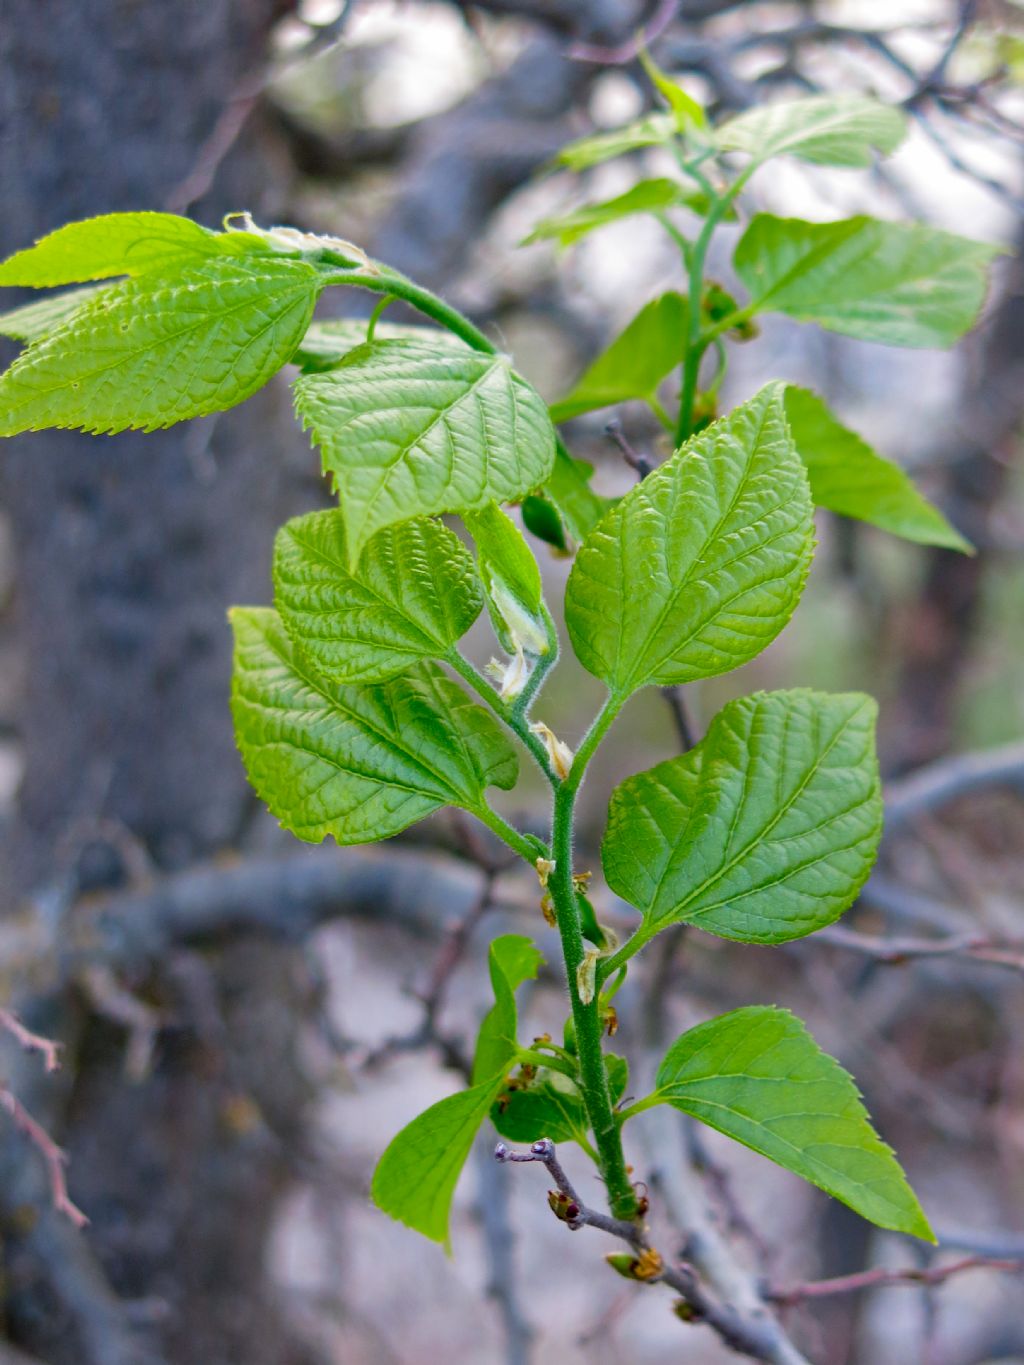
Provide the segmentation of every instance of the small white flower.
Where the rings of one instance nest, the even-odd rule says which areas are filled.
[[[540,721],[530,723],[529,730],[541,738],[547,751],[553,770],[561,780],[567,778],[572,765],[574,755],[572,750],[563,742],[559,740],[545,723]]]

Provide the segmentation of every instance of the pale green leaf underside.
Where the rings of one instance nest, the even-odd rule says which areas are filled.
[[[642,940],[672,923],[686,922],[722,937],[749,943],[774,944],[804,936],[836,920],[850,905],[870,872],[882,830],[882,804],[874,742],[876,704],[868,696],[795,690],[758,694],[729,703],[715,718],[703,742],[687,753],[627,779],[613,793],[601,855],[609,886],[643,913]]]
[[[237,742],[252,785],[282,825],[307,842],[318,842],[331,834],[340,845],[385,839],[446,804],[480,811],[487,786],[512,787],[517,777],[517,758],[492,716],[474,703],[434,664],[422,663],[384,684],[348,685],[327,681],[297,654],[276,612],[264,608],[234,609],[231,614],[236,640],[232,703]]]
[[[668,113],[655,113],[619,129],[588,136],[567,144],[557,155],[557,163],[573,171],[579,171],[634,150],[663,144],[671,139],[676,131],[676,119]]]
[[[552,421],[562,422],[586,412],[633,399],[647,399],[655,393],[662,380],[681,364],[687,341],[687,300],[677,292],[669,291],[646,304],[609,346],[591,365],[568,394],[550,407]]]
[[[430,1239],[448,1246],[450,1208],[457,1181],[479,1130],[504,1083],[504,1076],[499,1077],[454,1094],[432,1105],[398,1133],[386,1149],[375,1170],[370,1194],[380,1210]]]
[[[813,549],[812,509],[805,471],[792,445],[784,415],[781,385],[771,385],[697,436],[633,490],[598,523],[577,554],[566,588],[566,622],[575,652],[585,667],[621,698],[643,685],[685,682],[726,672],[754,658],[784,628],[800,596]]]
[[[292,357],[293,363],[308,371],[317,371],[332,368],[350,352],[367,342],[368,319],[326,319],[311,323],[298,349]],[[410,340],[459,352],[468,349],[465,343],[449,331],[440,328],[411,324],[390,323],[382,321],[377,323],[374,335],[376,340]]]
[[[535,944],[527,936],[508,934],[493,940],[489,950],[489,970],[495,1002],[481,1024],[473,1061],[472,1080],[474,1084],[504,1075],[516,1051],[517,1010],[514,992],[527,980],[535,978],[544,959]]]
[[[543,483],[552,469],[555,455],[554,433],[541,397],[498,356],[404,341],[383,341],[360,346],[329,372],[301,376],[295,383],[296,408],[322,450],[323,465],[338,487],[352,561],[378,528],[418,515],[479,508],[492,501],[514,501]]]
[[[739,115],[719,127],[715,139],[720,150],[746,152],[759,164],[779,154],[789,154],[814,163],[851,167],[870,166],[873,150],[885,155],[895,150],[906,133],[906,117],[900,110],[857,95],[823,95],[759,106]]]
[[[662,1099],[816,1185],[879,1226],[934,1242],[932,1230],[891,1149],[875,1134],[852,1077],[830,1056],[821,1051],[802,1023],[786,1011],[769,1007],[744,1007],[684,1033],[669,1050],[657,1075],[657,1095]]]
[[[707,204],[700,191],[688,190],[677,182],[666,178],[641,180],[624,193],[603,201],[586,204],[571,212],[541,220],[525,240],[524,245],[543,240],[554,240],[562,247],[570,246],[595,230],[630,216],[645,213],[656,213],[672,207],[693,206],[696,211],[703,212]]]
[[[791,385],[786,388],[786,413],[795,445],[807,469],[814,503],[840,515],[861,519],[889,532],[915,542],[972,552],[971,544],[957,532],[940,511],[921,494],[901,467],[879,455],[856,433],[840,423],[822,399],[811,391]]]
[[[421,517],[375,533],[354,570],[349,568],[343,515],[336,508],[292,519],[276,536],[273,570],[276,604],[288,632],[316,669],[340,683],[383,681],[421,659],[443,657],[477,619],[484,602],[472,557],[457,536],[440,523]]]
[[[317,271],[301,261],[259,257],[214,257],[167,274],[147,275],[104,290],[60,327],[29,346],[0,379],[0,436],[49,427],[80,428],[95,433],[113,433],[129,428],[152,430],[230,407],[253,394],[287,361],[306,330],[321,286]]]
[[[908,347],[949,347],[973,325],[985,299],[988,266],[1000,249],[920,224],[883,222],[864,215],[831,223],[815,223],[756,214],[737,246],[733,263],[757,310],[780,313],[861,339]]]
[[[103,285],[93,285],[46,296],[0,316],[0,334],[24,342],[32,342],[61,326],[83,307],[111,286]]]
[[[217,255],[265,254],[268,249],[258,238],[246,233],[214,233],[187,218],[164,213],[142,211],[104,215],[67,224],[0,264],[0,286],[51,287],[125,275],[135,277],[154,271],[164,272]]]

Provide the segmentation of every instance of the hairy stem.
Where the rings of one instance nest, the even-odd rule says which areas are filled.
[[[548,780],[554,785],[560,780],[553,770],[547,750],[542,740],[529,729],[526,714],[517,703],[514,707],[510,707],[486,678],[454,647],[444,656],[446,661],[488,705],[505,725],[514,733],[535,760]],[[555,661],[544,656],[535,666],[531,681],[537,673],[541,673],[541,679]],[[530,696],[537,691],[535,686]]]
[[[580,997],[577,976],[585,951],[573,878],[573,824],[575,800],[589,759],[614,719],[622,703],[610,698],[585,737],[566,780],[556,789],[552,835],[552,856],[556,864],[548,883],[562,946],[575,1031],[580,1074],[580,1089],[597,1148],[600,1168],[605,1182],[610,1207],[615,1218],[630,1219],[637,1215],[637,1199],[626,1165],[621,1142],[620,1127],[612,1105],[602,1047],[602,1026],[597,994],[586,1004]]]
[[[544,856],[546,852],[541,841],[527,837],[506,821],[500,814],[485,803],[472,811],[496,836],[533,866],[539,856]]]

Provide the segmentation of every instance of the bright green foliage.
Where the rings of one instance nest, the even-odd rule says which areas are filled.
[[[291,361],[307,371],[319,371],[329,369],[336,365],[350,352],[367,342],[367,319],[329,319],[311,323]],[[376,324],[374,340],[409,340],[445,350],[465,351],[466,347],[464,342],[445,330],[411,324],[394,324],[381,321]]]
[[[562,422],[586,412],[633,399],[650,400],[665,377],[681,363],[686,340],[688,311],[686,298],[670,290],[646,304],[612,343],[590,366],[568,395],[551,406],[552,421]]]
[[[737,246],[733,265],[750,294],[755,311],[780,313],[861,339],[908,347],[950,347],[974,322],[985,297],[987,269],[999,249],[919,224],[883,222],[863,215],[826,224],[759,214],[754,217]]]
[[[371,1186],[372,1198],[379,1208],[432,1240],[448,1245],[449,1210],[457,1182],[476,1136],[506,1082],[506,1071],[516,1055],[516,1009],[514,991],[526,980],[535,976],[542,959],[534,945],[525,937],[508,934],[492,942],[489,955],[490,972],[496,1000],[481,1028],[474,1062],[472,1087],[443,1099],[419,1115],[394,1138],[378,1163]]]
[[[676,119],[670,114],[656,113],[614,131],[587,136],[563,146],[556,159],[558,164],[572,171],[581,171],[634,150],[666,144],[676,130]]]
[[[707,200],[702,191],[687,190],[678,182],[665,178],[642,180],[629,190],[611,199],[586,205],[567,214],[542,220],[526,238],[524,244],[553,238],[563,248],[570,246],[598,228],[636,214],[657,212],[672,207],[690,207],[699,212],[706,210]]]
[[[541,224],[534,235],[568,244],[607,222],[652,213],[678,247],[688,297],[671,290],[648,302],[551,412],[483,332],[438,297],[346,242],[280,229],[215,233],[165,214],[125,214],[65,227],[0,267],[0,284],[59,285],[129,275],[129,280],[51,297],[0,318],[0,330],[30,344],[0,381],[0,435],[35,427],[153,428],[238,403],[290,360],[300,368],[295,406],[322,451],[340,506],[290,521],[275,543],[275,610],[236,607],[232,706],[239,749],[253,786],[282,824],[307,841],[369,842],[389,837],[445,805],[468,810],[524,860],[561,938],[571,1010],[560,1047],[547,1034],[518,1045],[516,989],[537,974],[541,956],[529,939],[509,934],[492,944],[489,962],[495,1002],[480,1028],[468,1089],[433,1104],[389,1144],[372,1181],[378,1207],[445,1244],[453,1192],[474,1138],[487,1116],[512,1140],[574,1140],[592,1161],[615,1218],[643,1217],[620,1129],[653,1104],[670,1103],[812,1181],[882,1226],[930,1238],[929,1226],[890,1152],[872,1132],[851,1080],[783,1010],[745,1008],[689,1031],[667,1053],[653,1095],[628,1103],[628,1064],[603,1049],[627,963],[661,927],[682,922],[740,942],[778,945],[833,922],[853,901],[869,872],[882,827],[871,699],[786,690],[729,701],[694,748],[626,780],[614,791],[601,855],[608,885],[641,911],[638,931],[618,945],[574,853],[574,803],[590,760],[632,691],[716,676],[751,660],[781,632],[798,602],[813,551],[812,502],[928,544],[967,546],[900,471],[839,423],[816,395],[774,383],[712,425],[732,345],[755,338],[754,314],[773,310],[857,337],[909,346],[950,345],[977,317],[994,248],[920,226],[858,218],[823,225],[756,215],[736,247],[735,266],[752,299],[745,304],[705,275],[708,248],[756,169],[776,154],[834,166],[865,166],[900,142],[904,114],[860,97],[820,97],[751,110],[712,131],[699,104],[645,56],[641,59],[669,111],[571,145],[560,162],[577,170],[625,153],[664,146],[687,183],[643,178],[624,194]],[[617,503],[600,495],[550,424],[629,400],[645,401],[681,447]],[[566,586],[565,619],[577,657],[610,691],[592,725],[573,715],[558,736],[530,713],[559,652],[537,562],[502,503],[521,502],[522,524],[565,556],[580,546]],[[549,839],[516,828],[485,801],[489,787],[512,788],[519,773],[510,734],[531,754],[552,789]],[[326,286],[360,287],[413,308],[434,326],[310,319]],[[493,667],[500,691],[456,648],[485,603],[509,662]],[[458,512],[476,552],[435,518]],[[691,241],[682,209],[704,217]]]
[[[873,450],[860,436],[840,423],[822,399],[807,389],[788,385],[785,402],[787,418],[796,447],[807,469],[814,503],[836,513],[863,520],[912,541],[972,552],[971,544],[953,528],[941,512],[923,497],[902,469]]]
[[[674,117],[676,129],[680,132],[697,130],[703,132],[707,126],[707,116],[702,106],[680,85],[659,68],[647,52],[641,49],[639,56],[644,69],[652,84],[668,105]]]
[[[745,152],[758,165],[777,155],[788,154],[809,162],[846,167],[870,166],[874,150],[886,156],[900,144],[906,132],[906,117],[900,110],[857,95],[823,95],[755,107],[720,125],[715,140],[721,150]]]
[[[214,233],[183,217],[157,212],[135,212],[110,214],[67,224],[0,264],[0,286],[50,287],[122,276],[136,277],[153,272],[164,274],[221,255],[233,256],[264,253],[267,249],[258,238],[242,232]]]
[[[0,379],[0,436],[47,427],[77,427],[95,433],[137,428],[150,430],[231,407],[258,390],[290,357],[306,330],[321,286],[316,269],[300,261],[263,256],[213,257],[160,274],[149,274],[101,292],[60,327],[30,345]]]
[[[55,294],[49,294],[38,300],[0,315],[0,334],[24,342],[34,341],[61,326],[86,304],[110,287],[105,285],[84,287]]]
[[[658,1072],[656,1096],[727,1135],[828,1192],[879,1226],[935,1241],[930,1225],[891,1151],[874,1133],[852,1078],[835,1060],[820,1050],[802,1023],[786,1011],[768,1007],[744,1007],[684,1033],[669,1050]]]
[[[489,969],[495,1002],[481,1024],[473,1062],[472,1083],[476,1084],[504,1074],[515,1056],[517,1019],[515,992],[526,980],[535,978],[543,959],[535,944],[525,936],[509,934],[492,941],[489,952]]]
[[[799,600],[813,549],[811,504],[805,471],[794,449],[785,420],[782,386],[773,384],[701,434],[635,488],[598,525],[580,548],[566,588],[566,622],[577,658],[621,699],[643,685],[685,682],[724,673],[755,657],[784,627]]]
[[[517,758],[493,717],[474,703],[432,663],[419,664],[382,685],[339,684],[321,676],[296,651],[276,612],[258,607],[232,611],[236,645],[232,707],[238,744],[252,785],[285,827],[306,842],[317,842],[331,834],[340,845],[385,839],[444,805],[453,805],[479,813],[487,786],[510,788],[517,778]]]
[[[545,481],[555,460],[554,434],[541,397],[498,356],[471,351],[447,352],[409,341],[379,341],[356,348],[331,371],[299,377],[295,386],[296,409],[322,450],[323,464],[341,494],[350,560],[353,564],[375,530],[419,514],[481,508],[491,501],[516,499]]]
[[[384,1152],[376,1168],[371,1185],[371,1195],[378,1208],[433,1241],[449,1246],[449,1213],[456,1185],[477,1134],[504,1083],[503,1075],[448,1096],[421,1113],[396,1135]]]
[[[686,922],[728,939],[771,945],[804,936],[834,921],[849,907],[870,871],[882,831],[882,802],[874,743],[876,704],[864,694],[826,694],[797,690],[757,694],[730,703],[716,716],[704,740],[693,749],[626,780],[614,791],[601,855],[610,887],[642,911],[642,940],[672,923]]]
[[[609,500],[596,493],[589,482],[593,466],[571,456],[560,444],[556,453],[555,463],[544,489],[547,501],[556,509],[561,521],[571,540],[580,541],[590,532],[604,514],[610,504]],[[530,502],[538,502],[535,497],[524,502],[524,522],[531,531],[560,548],[565,548],[565,536],[555,539],[550,533],[543,534],[536,518],[531,519],[528,512]]]
[[[343,516],[336,508],[293,519],[276,536],[273,573],[277,608],[293,642],[319,672],[341,683],[383,681],[421,659],[442,658],[475,621],[484,603],[472,558],[458,537],[440,523],[421,517],[375,533],[354,569],[349,568]]]
[[[587,1147],[589,1122],[583,1100],[576,1085],[560,1071],[542,1068],[534,1079],[522,1088],[510,1088],[501,1094],[491,1112],[492,1121],[500,1134],[511,1141],[529,1143],[546,1136],[556,1143],[571,1141]],[[624,1058],[610,1053],[605,1056],[610,1096],[613,1104],[618,1104],[625,1093],[629,1074],[628,1064]]]

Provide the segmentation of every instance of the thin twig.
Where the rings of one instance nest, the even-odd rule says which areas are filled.
[[[556,1187],[552,1194],[552,1206],[559,1218],[573,1231],[592,1226],[623,1241],[634,1252],[636,1260],[634,1278],[645,1283],[665,1283],[681,1296],[676,1312],[686,1321],[705,1324],[714,1330],[723,1343],[739,1353],[764,1362],[785,1362],[789,1365],[807,1365],[802,1356],[792,1348],[786,1356],[779,1353],[779,1334],[775,1323],[752,1321],[740,1315],[731,1304],[718,1302],[709,1292],[692,1266],[684,1262],[669,1265],[652,1246],[642,1223],[617,1219],[590,1208],[582,1201],[558,1160],[555,1143],[543,1137],[524,1152],[513,1151],[502,1141],[495,1146],[494,1157],[499,1162],[539,1162],[545,1166]]]
[[[60,1044],[52,1040],[31,1031],[12,1012],[5,1008],[0,1008],[0,1028],[11,1034],[26,1051],[37,1052],[43,1056],[45,1072],[50,1073],[59,1069],[60,1063],[59,1058]]]
[[[818,930],[811,943],[827,944],[859,952],[881,963],[902,965],[914,959],[950,956],[963,957],[1008,968],[1019,973],[1024,972],[1024,943],[1002,942],[987,935],[961,934],[941,938],[885,937],[849,930],[837,924]]]
[[[13,1092],[5,1085],[0,1085],[0,1105],[8,1114],[17,1128],[34,1146],[42,1158],[47,1168],[53,1207],[59,1213],[65,1216],[78,1228],[86,1226],[89,1220],[70,1198],[65,1177],[66,1155],[45,1130],[32,1116]]]
[[[770,1286],[766,1289],[766,1298],[780,1307],[790,1307],[811,1300],[887,1287],[938,1286],[955,1276],[972,1269],[985,1269],[1014,1274],[1024,1273],[1024,1260],[1005,1259],[973,1255],[941,1266],[915,1267],[900,1269],[875,1268],[831,1279],[807,1282],[786,1287]]]

